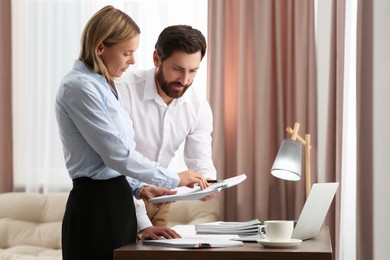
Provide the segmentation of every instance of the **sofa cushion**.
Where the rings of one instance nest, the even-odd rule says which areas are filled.
[[[168,226],[171,227],[178,225],[196,224],[203,223],[218,221],[220,214],[220,202],[217,196],[210,201],[204,202],[198,200],[192,201],[178,201],[171,204],[169,216],[168,221]]]
[[[53,193],[49,194],[29,193],[21,193],[13,192],[0,194],[0,248],[6,249],[21,245],[26,246],[34,246],[52,249],[61,249],[61,230],[62,220],[68,195],[68,193]]]
[[[6,218],[2,218],[4,219],[0,219],[0,248],[6,248],[18,245],[32,245],[57,249],[61,248],[61,221],[50,222],[44,223],[37,223]]]
[[[5,249],[0,249],[0,260],[62,260],[62,254],[61,249],[52,249],[43,247],[23,245],[19,245]]]
[[[62,221],[63,216],[68,195],[68,193],[52,193],[48,194],[32,193],[13,192],[9,193],[4,193],[0,194],[0,218],[9,218],[40,223],[45,222]]]

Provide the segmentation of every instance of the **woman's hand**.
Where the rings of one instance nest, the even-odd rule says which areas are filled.
[[[154,186],[152,185],[145,185],[147,186],[143,186],[140,193],[139,192],[139,197],[146,200],[157,197],[165,195],[172,195],[177,193],[177,191],[175,190],[171,190],[166,188]],[[158,203],[153,205],[160,207],[167,203]]]
[[[160,226],[150,226],[138,232],[138,238],[141,240],[158,240],[162,237],[167,238],[165,239],[181,238],[181,237],[177,232],[172,229],[166,227]]]
[[[163,187],[159,187],[151,185],[147,185],[143,186],[141,191],[139,195],[140,197],[140,198],[148,200],[152,198],[153,198],[165,195],[172,195],[177,193],[177,191],[175,190],[171,190]]]

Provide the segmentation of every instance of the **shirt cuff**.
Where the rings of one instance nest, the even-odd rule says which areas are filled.
[[[136,196],[137,199],[141,199],[141,196],[140,198],[143,189],[147,186],[150,186],[148,185],[144,185],[142,186],[137,189]]]
[[[133,198],[136,211],[137,223],[137,233],[142,230],[148,227],[153,226],[148,216],[147,215],[146,208],[144,203],[143,200],[139,200],[134,197]]]

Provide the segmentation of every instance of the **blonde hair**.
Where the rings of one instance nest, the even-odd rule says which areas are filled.
[[[93,72],[97,72],[105,77],[110,81],[114,80],[109,74],[106,67],[98,54],[98,48],[100,44],[104,44],[105,46],[110,47],[114,45],[130,39],[140,34],[140,30],[137,24],[132,19],[132,18],[120,10],[108,5],[101,9],[90,18],[86,25],[82,34],[81,43],[81,48],[79,57]]]

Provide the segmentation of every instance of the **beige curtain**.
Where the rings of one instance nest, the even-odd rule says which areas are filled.
[[[285,131],[287,126],[293,127],[295,121],[301,123],[300,134],[310,133],[312,145],[311,155],[312,173],[312,183],[317,181],[317,172],[316,73],[314,22],[314,1],[234,0],[209,0],[208,60],[209,98],[214,114],[213,154],[219,178],[226,178],[245,172],[249,178],[236,188],[226,190],[222,195],[224,220],[244,221],[254,218],[262,220],[273,219],[297,219],[305,201],[305,177],[298,182],[289,182],[277,179],[269,173],[281,141],[289,136]]]
[[[0,55],[0,159],[0,192],[5,192],[12,191],[13,187],[12,166],[12,114],[11,110],[12,106],[11,98],[12,88],[11,61],[11,0],[2,0],[0,3],[0,33],[1,37],[0,44],[1,42]]]
[[[373,246],[374,239],[373,232],[374,227],[373,208],[374,203],[373,194],[373,175],[374,171],[373,164],[373,67],[373,0],[358,0],[357,47],[357,144],[357,215],[356,232],[357,242],[356,246],[357,250],[356,254],[358,260],[374,259]]]

